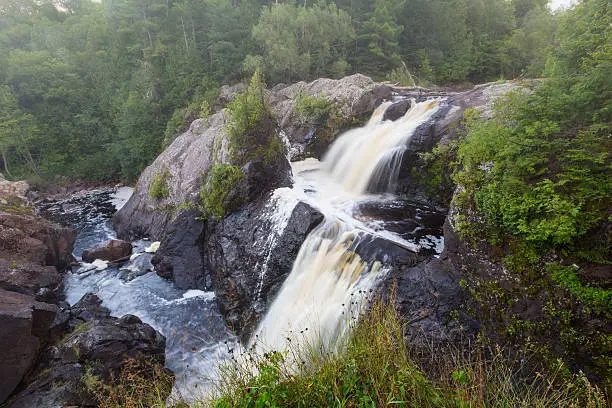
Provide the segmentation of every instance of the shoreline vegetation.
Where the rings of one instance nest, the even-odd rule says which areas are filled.
[[[338,340],[333,353],[315,345],[290,343],[288,350],[263,353],[251,350],[240,356],[230,356],[227,363],[219,367],[219,376],[212,396],[197,398],[189,403],[173,396],[166,400],[162,397],[172,382],[166,375],[153,375],[154,381],[139,381],[141,370],[156,370],[151,367],[139,367],[128,365],[114,384],[96,388],[95,380],[87,379],[88,387],[94,387],[101,408],[128,408],[271,407],[377,407],[390,406],[413,407],[566,407],[605,408],[607,404],[603,392],[589,381],[584,374],[567,374],[561,362],[555,369],[535,368],[526,355],[517,361],[499,347],[476,342],[469,349],[430,345],[416,349],[405,342],[402,321],[395,309],[384,302],[374,301],[370,308],[361,315],[350,334]]]

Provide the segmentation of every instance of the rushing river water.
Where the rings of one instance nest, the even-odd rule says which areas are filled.
[[[270,197],[267,216],[275,223],[277,231],[268,238],[267,246],[272,250],[276,238],[286,227],[293,209],[302,200],[325,214],[325,221],[310,233],[299,251],[292,270],[256,331],[257,342],[269,349],[284,349],[288,338],[300,333],[304,341],[332,343],[346,328],[347,317],[357,293],[368,293],[389,270],[383,259],[367,256],[369,246],[375,246],[378,239],[410,251],[428,251],[433,255],[442,251],[442,214],[385,191],[393,191],[406,144],[418,126],[429,120],[438,107],[438,101],[414,104],[404,117],[394,122],[382,121],[385,105],[380,106],[365,127],[352,130],[339,137],[322,161],[310,159],[292,164],[294,187],[277,189]],[[218,363],[228,357],[228,351],[236,346],[236,339],[218,311],[214,293],[195,290],[179,290],[152,271],[151,241],[135,241],[132,259],[120,266],[83,264],[66,275],[64,285],[66,300],[72,305],[88,292],[96,293],[114,316],[136,315],[166,336],[166,365],[176,374],[178,390],[187,395],[198,387],[206,389],[214,377]],[[41,203],[39,208],[42,214],[61,223],[74,226],[79,231],[74,252],[79,261],[81,252],[116,237],[109,219],[130,197],[130,189],[102,189],[76,195],[63,201]],[[269,254],[264,255],[258,269],[264,282]],[[367,191],[383,191],[373,195]]]
[[[118,317],[128,314],[135,315],[162,333],[166,338],[166,366],[176,374],[178,390],[189,398],[189,393],[198,393],[197,388],[206,388],[209,382],[215,375],[218,362],[227,357],[228,350],[235,341],[235,337],[225,324],[217,308],[214,293],[195,290],[178,290],[173,284],[154,273],[150,261],[153,255],[145,251],[152,243],[143,239],[133,243],[134,247],[132,260],[118,267],[113,266],[100,270],[87,263],[65,275],[64,292],[67,302],[73,305],[86,293],[96,293],[113,315]],[[80,261],[80,256],[84,249],[94,247],[116,237],[111,225],[110,216],[124,204],[131,193],[131,189],[102,189],[76,195],[63,201],[43,204],[40,210],[43,215],[62,223],[74,226],[78,232],[74,250],[75,257]]]

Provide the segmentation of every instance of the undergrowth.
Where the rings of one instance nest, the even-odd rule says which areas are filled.
[[[233,186],[234,186],[245,177],[240,168],[241,167],[221,163],[217,163],[212,166],[206,182],[203,186],[200,193],[200,197],[202,205],[201,212],[203,217],[215,216],[220,218],[224,216],[227,210],[227,205],[226,200]]]
[[[250,353],[245,362],[222,367],[217,397],[211,405],[218,408],[241,407],[381,407],[386,406],[425,407],[606,407],[605,397],[582,375],[562,377],[562,364],[554,371],[524,375],[521,366],[516,367],[499,348],[490,349],[478,348],[469,355],[457,349],[430,349],[418,352],[405,342],[402,323],[395,309],[378,302],[360,318],[350,334],[339,342],[337,352],[329,353],[314,345],[299,345],[282,352],[270,352],[262,355]],[[425,370],[418,365],[420,361],[427,361]]]
[[[348,335],[340,339],[334,352],[330,352],[315,344],[292,344],[288,350],[263,353],[252,350],[219,367],[219,375],[214,393],[188,403],[174,396],[166,400],[173,378],[159,366],[132,362],[125,366],[120,376],[107,385],[89,371],[84,380],[88,390],[94,393],[103,408],[133,407],[186,408],[214,407],[219,408],[242,407],[451,407],[455,408],[488,407],[571,407],[603,408],[607,406],[605,396],[581,374],[567,376],[565,368],[560,362],[554,370],[543,372],[525,372],[525,365],[513,363],[504,351],[496,347],[488,349],[476,346],[460,348],[437,348],[433,346],[417,349],[405,343],[404,328],[396,309],[380,302],[374,302],[370,310],[363,313]]]
[[[158,172],[154,175],[149,188],[148,193],[151,198],[156,199],[167,198],[169,195],[169,188],[167,182],[168,178],[170,177],[170,173],[165,166]]]

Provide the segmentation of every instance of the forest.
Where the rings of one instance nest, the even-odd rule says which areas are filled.
[[[95,2],[84,0],[3,0],[0,8],[0,167],[8,178],[27,178],[35,184],[57,175],[100,181],[133,181],[173,137],[193,119],[210,110],[220,87],[249,77],[258,68],[265,74],[268,85],[327,77],[338,78],[355,72],[404,85],[440,85],[462,87],[493,80],[543,76],[550,66],[562,35],[573,35],[558,31],[565,12],[552,13],[545,0],[383,0],[291,1],[189,0],[114,0]],[[603,1],[602,19],[610,17]]]

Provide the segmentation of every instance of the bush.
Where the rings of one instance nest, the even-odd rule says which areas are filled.
[[[286,351],[272,351],[262,355],[252,350],[245,358],[223,368],[217,397],[213,405],[219,408],[234,407],[382,407],[387,406],[418,407],[569,407],[578,406],[605,407],[605,397],[582,376],[575,376],[566,381],[561,377],[562,365],[547,375],[538,374],[530,378],[521,378],[500,349],[474,351],[470,356],[455,349],[417,351],[409,347],[405,342],[402,322],[394,309],[376,301],[372,308],[363,315],[347,337],[339,341],[336,352],[327,352],[317,345],[296,345]],[[428,371],[421,370],[416,361],[427,361]]]
[[[221,218],[226,214],[227,206],[226,200],[235,184],[241,181],[244,176],[240,168],[236,166],[221,163],[217,163],[212,167],[208,176],[206,184],[202,187],[200,195],[202,206],[202,217],[206,217],[213,216]]]
[[[169,197],[169,189],[167,184],[167,180],[170,175],[169,171],[164,165],[161,170],[154,176],[152,181],[149,187],[148,193],[151,198],[156,199],[166,198]]]
[[[273,120],[270,108],[265,98],[265,83],[262,76],[259,71],[256,71],[251,80],[249,88],[243,93],[238,95],[228,104],[227,109],[230,116],[230,120],[227,126],[227,131],[230,138],[230,147],[234,150],[244,150],[251,147],[251,134],[261,128],[268,129],[268,121]]]
[[[118,376],[111,376],[110,381],[103,381],[99,376],[95,375],[93,367],[89,366],[83,379],[86,390],[94,396],[98,403],[98,408],[163,408],[168,406],[166,400],[172,389],[175,377],[157,361],[140,361],[132,359],[126,362]]]
[[[322,125],[328,120],[334,106],[334,102],[327,99],[324,94],[316,95],[310,95],[306,90],[301,90],[296,94],[294,109],[303,125]]]

